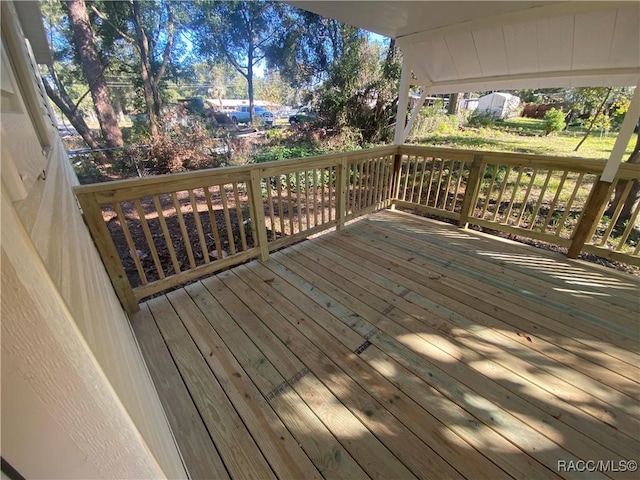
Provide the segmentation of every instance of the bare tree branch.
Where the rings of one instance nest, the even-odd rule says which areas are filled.
[[[173,13],[171,8],[169,2],[165,3],[168,17],[167,22],[167,28],[168,32],[166,44],[164,49],[162,62],[153,80],[156,84],[160,81],[164,74],[169,61],[170,57],[171,50],[173,45],[175,29]]]
[[[136,42],[135,38],[132,37],[125,33],[112,22],[106,14],[97,9],[95,5],[91,4],[90,6],[93,12],[101,19],[106,22],[124,39],[131,43],[137,48]]]

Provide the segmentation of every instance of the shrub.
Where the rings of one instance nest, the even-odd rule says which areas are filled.
[[[492,127],[496,124],[496,118],[492,115],[484,111],[480,112],[476,110],[471,115],[468,120],[468,125],[472,127],[483,127],[487,128]]]
[[[562,131],[565,127],[565,116],[563,112],[554,108],[552,108],[546,112],[543,119],[544,123],[545,135],[548,135],[554,132]]]

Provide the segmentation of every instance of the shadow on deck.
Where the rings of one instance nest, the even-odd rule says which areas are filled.
[[[627,460],[640,460],[639,284],[638,279],[507,241],[399,212],[385,211],[350,224],[343,232],[332,232],[275,253],[264,263],[253,261],[146,302],[132,318],[132,324],[192,478],[518,478],[597,477],[600,473],[571,471],[578,460],[612,462],[599,465],[605,477],[634,479],[636,474],[624,471]]]

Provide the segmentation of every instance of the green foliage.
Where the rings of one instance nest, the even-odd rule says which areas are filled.
[[[565,115],[562,111],[552,108],[546,112],[543,120],[545,129],[545,135],[548,135],[554,132],[562,131],[565,127],[565,123],[564,121]]]
[[[484,113],[477,113],[477,111],[474,111],[467,121],[468,125],[474,127],[482,127],[487,128],[492,127],[496,125],[496,118],[492,115],[488,113],[482,112]]]
[[[459,119],[457,115],[449,115],[443,112],[443,102],[441,100],[434,102],[434,105],[422,108],[412,131],[412,137],[419,137],[430,133],[437,132],[445,134],[455,132],[459,126]]]
[[[325,152],[309,142],[303,142],[292,146],[280,145],[276,145],[268,147],[261,152],[254,155],[253,158],[256,163],[261,163],[271,161],[282,160],[292,158],[299,158],[323,154]]]

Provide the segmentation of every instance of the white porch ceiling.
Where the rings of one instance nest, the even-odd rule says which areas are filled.
[[[292,5],[396,39],[398,44],[409,61],[414,77],[412,83],[429,86],[431,93],[446,93],[485,90],[577,86],[635,86],[640,76],[640,2],[588,1],[414,1],[288,1]]]

